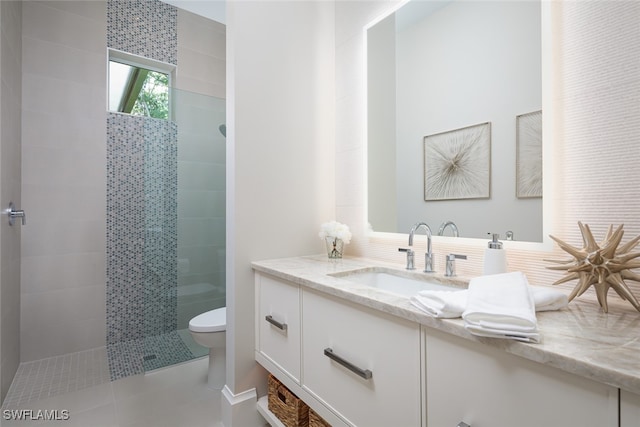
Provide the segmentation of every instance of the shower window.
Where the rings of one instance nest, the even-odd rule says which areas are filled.
[[[170,116],[170,89],[171,71],[168,64],[156,63],[145,58],[135,58],[138,62],[132,60],[128,55],[114,51],[110,51],[109,60],[109,80],[108,84],[109,90],[109,111],[118,112],[134,115],[168,120]]]

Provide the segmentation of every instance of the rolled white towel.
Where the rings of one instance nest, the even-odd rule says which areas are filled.
[[[467,306],[468,290],[455,291],[429,290],[420,292],[410,298],[410,302],[415,306],[431,316],[438,318],[456,318],[461,317]],[[533,297],[536,311],[543,311],[558,310],[567,306],[568,302],[567,295],[560,291],[546,287],[529,285],[529,289]]]
[[[515,272],[486,276],[482,276],[472,279],[469,284],[467,306],[462,315],[467,330],[476,335],[500,338],[506,338],[529,342],[539,342],[539,338],[534,300],[525,275],[521,272]]]

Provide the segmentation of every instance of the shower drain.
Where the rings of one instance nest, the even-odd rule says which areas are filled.
[[[143,356],[143,360],[146,361],[153,360],[157,358],[155,354],[150,354],[152,355],[147,355]]]

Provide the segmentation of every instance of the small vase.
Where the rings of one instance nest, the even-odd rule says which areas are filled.
[[[325,238],[327,253],[329,259],[341,259],[343,254],[344,243],[342,239],[334,237],[327,236]]]

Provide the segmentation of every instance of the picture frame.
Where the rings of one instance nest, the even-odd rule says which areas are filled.
[[[516,116],[516,198],[538,198],[542,197],[543,185],[542,160],[542,110],[536,111]]]
[[[483,123],[424,137],[424,201],[431,201],[467,199],[482,199],[490,197],[491,153],[491,122]]]

